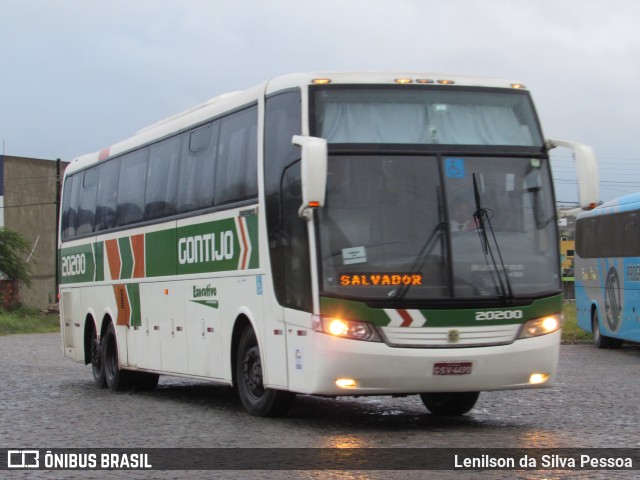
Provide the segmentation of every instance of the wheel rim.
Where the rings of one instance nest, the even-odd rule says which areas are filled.
[[[254,346],[248,350],[243,361],[243,372],[244,384],[249,395],[257,399],[261,398],[265,391],[263,385],[262,372],[260,356],[257,346]]]
[[[113,378],[116,374],[118,366],[117,353],[115,346],[115,342],[112,340],[111,336],[108,335],[106,339],[105,350],[106,357],[104,363],[105,373],[108,378]]]
[[[594,315],[593,319],[592,320],[592,332],[594,339],[594,343],[598,344],[600,340],[600,336],[599,323],[597,315]]]

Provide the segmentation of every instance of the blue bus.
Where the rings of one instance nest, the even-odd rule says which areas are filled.
[[[594,343],[598,348],[619,348],[623,341],[640,342],[640,193],[635,193],[609,202],[589,211],[578,215],[576,225],[575,286],[578,327],[593,333]]]

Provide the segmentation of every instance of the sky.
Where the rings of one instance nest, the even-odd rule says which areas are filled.
[[[590,143],[599,158],[601,200],[605,201],[640,190],[640,148],[637,141],[640,124],[640,3],[636,0],[157,0],[0,0],[0,138],[4,155],[66,160],[101,149],[134,134],[139,129],[229,91],[242,90],[282,74],[310,71],[409,71],[492,76],[523,82],[531,91],[546,136]],[[552,164],[559,202],[577,201],[575,175],[570,151],[554,154]]]

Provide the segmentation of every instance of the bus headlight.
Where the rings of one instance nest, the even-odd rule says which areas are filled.
[[[561,328],[563,320],[562,314],[556,314],[530,320],[523,325],[519,338],[528,338],[553,333]]]
[[[314,318],[314,328],[315,330],[332,336],[356,340],[378,342],[382,341],[375,327],[367,322],[348,320],[320,316]]]

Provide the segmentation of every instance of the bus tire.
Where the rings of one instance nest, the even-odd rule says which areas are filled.
[[[94,327],[91,333],[91,342],[90,346],[91,350],[91,360],[92,372],[94,383],[98,388],[104,388],[107,386],[106,381],[103,360],[103,350],[101,342],[98,338]]]
[[[480,392],[446,392],[442,393],[424,393],[420,394],[420,398],[428,410],[433,414],[439,416],[447,416],[462,415],[470,411],[475,405]]]
[[[237,351],[236,368],[237,390],[241,401],[247,412],[253,415],[263,417],[274,417],[281,416],[287,413],[295,398],[295,394],[291,392],[269,389],[265,388],[263,384],[263,375],[260,352],[255,332],[251,326],[247,326],[242,334]]]
[[[594,310],[592,314],[592,327],[593,341],[596,348],[601,349],[611,349],[620,348],[622,345],[622,340],[614,338],[603,335],[600,328],[599,316],[597,310]]]
[[[119,365],[117,340],[113,323],[110,322],[104,334],[102,343],[103,365],[106,383],[108,387],[112,392],[125,390],[129,389],[131,385],[130,380],[132,375],[128,371],[121,369]]]

